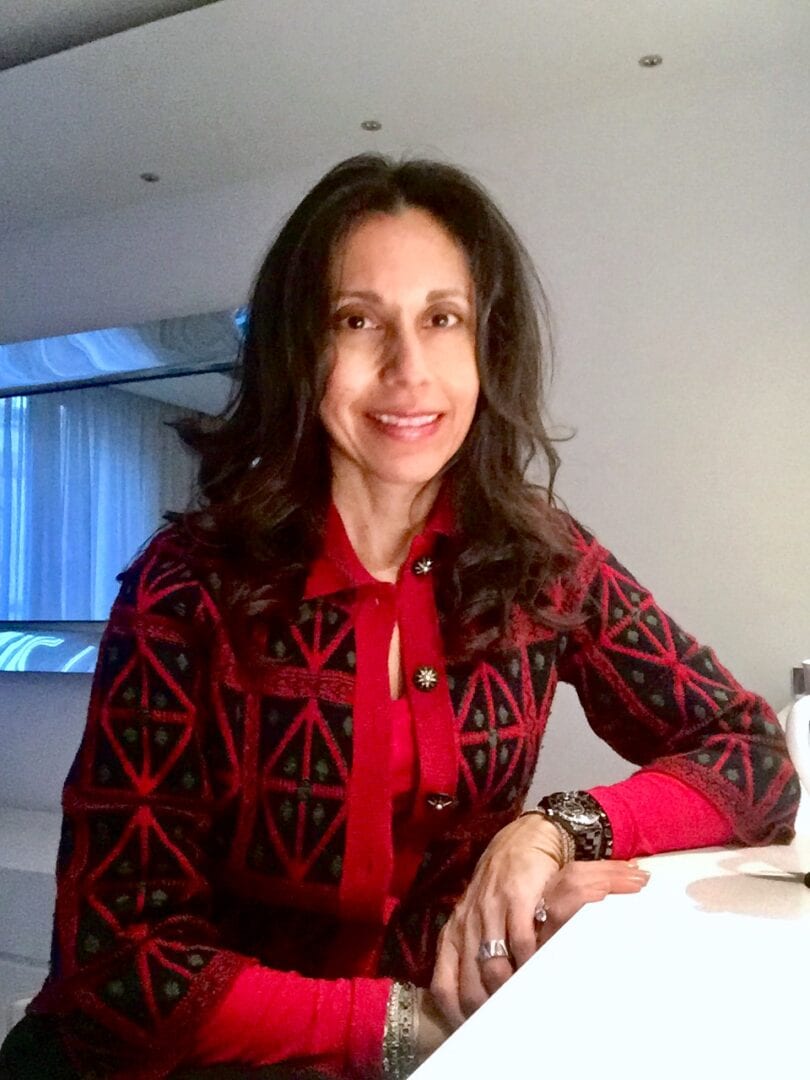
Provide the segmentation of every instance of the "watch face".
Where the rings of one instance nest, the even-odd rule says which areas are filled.
[[[599,821],[599,814],[583,804],[582,800],[577,795],[569,795],[560,801],[557,810],[568,820],[573,824],[583,827],[591,826]]]
[[[599,820],[598,815],[591,811],[581,810],[580,811],[570,816],[570,820],[576,824],[585,827],[593,825]]]

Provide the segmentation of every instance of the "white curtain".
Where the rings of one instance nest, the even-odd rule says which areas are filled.
[[[189,415],[188,411],[123,389],[95,387],[88,389],[0,399],[0,621],[104,620],[117,591],[116,576],[160,523],[165,510],[187,508],[193,491],[196,464],[167,422]]]

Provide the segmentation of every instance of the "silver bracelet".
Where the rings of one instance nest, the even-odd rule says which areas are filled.
[[[549,817],[542,808],[531,808],[523,811],[518,817],[522,817],[534,814],[542,816],[548,821],[555,826],[560,836],[561,842],[561,849],[563,866],[575,859],[576,853],[576,847],[574,838],[566,828]]]
[[[386,1011],[386,1019],[383,1039],[382,1072],[386,1080],[406,1080],[417,1066],[417,1039],[418,1029],[417,992],[414,984],[394,982],[389,995]]]

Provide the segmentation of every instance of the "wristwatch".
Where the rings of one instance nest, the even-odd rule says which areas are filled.
[[[543,798],[538,805],[548,819],[564,828],[574,840],[576,860],[593,860],[610,858],[613,848],[613,834],[607,814],[593,796],[583,791],[554,792]]]

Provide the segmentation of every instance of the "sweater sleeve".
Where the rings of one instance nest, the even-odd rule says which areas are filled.
[[[672,776],[644,770],[617,784],[589,789],[590,793],[600,804],[608,815],[614,835],[612,858],[623,859],[668,851],[722,845],[734,839],[734,831],[730,819],[698,791]]]
[[[728,822],[728,839],[756,845],[791,840],[800,790],[775,713],[761,697],[744,689],[706,646],[700,644],[661,609],[650,592],[582,527],[573,523],[579,556],[576,581],[566,599],[585,615],[583,624],[571,632],[559,663],[560,678],[574,685],[591,728],[623,757],[659,778],[651,783],[634,778],[597,792],[616,829],[616,849],[627,855],[641,853],[640,838],[646,829],[656,849],[714,844],[723,831],[719,822]],[[703,831],[680,827],[679,820],[684,813],[703,824]],[[685,787],[703,798],[683,803]]]
[[[51,971],[30,1011],[55,1015],[65,1048],[76,1066],[115,1080],[160,1080],[181,1064],[205,1057],[207,1061],[244,1060],[268,1062],[291,1059],[337,1070],[342,1075],[373,1075],[379,1060],[389,980],[351,979],[328,982],[261,967],[255,959],[224,947],[212,915],[211,846],[221,812],[232,793],[220,793],[208,691],[214,606],[209,594],[177,557],[156,543],[126,572],[102,642],[83,739],[65,785]]]
[[[324,980],[306,978],[293,972],[277,972],[257,965],[247,969],[239,975],[228,993],[198,1030],[190,1062],[206,1066],[235,1061],[254,1067],[292,1060],[301,1065],[312,1065],[341,1077],[352,1076],[365,1078],[379,1074],[385,1015],[392,980],[363,978]]]

